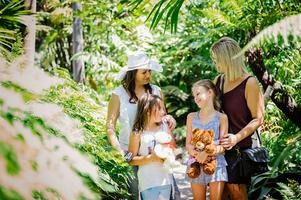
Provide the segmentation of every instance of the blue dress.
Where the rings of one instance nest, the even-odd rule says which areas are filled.
[[[204,185],[206,185],[211,182],[224,181],[228,181],[227,171],[226,167],[227,163],[225,159],[224,154],[219,154],[216,159],[217,159],[217,167],[214,173],[215,174],[209,175],[203,172],[202,168],[201,167],[201,172],[199,177],[195,178],[191,178],[187,176],[188,180],[192,183],[198,183]],[[192,125],[192,130],[196,128],[202,129],[205,130],[211,129],[215,132],[214,141],[216,143],[218,143],[220,136],[219,128],[220,124],[220,114],[221,113],[217,112],[216,113],[212,119],[207,123],[203,123],[200,118],[199,116],[199,112],[196,112],[193,118]]]

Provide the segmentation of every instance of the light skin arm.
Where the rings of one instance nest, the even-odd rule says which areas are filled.
[[[220,119],[220,125],[219,129],[220,133],[220,138],[225,138],[227,136],[228,132],[228,120],[227,115],[226,115],[222,113],[221,112]],[[216,155],[224,152],[225,150],[223,146],[221,145],[217,145],[217,149],[215,153]]]
[[[132,165],[138,165],[136,166],[148,164],[152,162],[156,162],[163,163],[164,161],[164,160],[155,155],[153,151],[151,154],[143,156],[139,156],[138,153],[140,146],[140,134],[135,132],[134,132],[130,135],[129,148],[129,152],[131,152],[133,157],[129,164]]]
[[[168,126],[171,131],[173,131],[175,129],[176,125],[176,120],[170,115],[165,115],[163,119],[163,120],[167,121]],[[164,95],[161,90],[160,93],[163,103],[164,101]],[[166,113],[166,109],[164,106],[165,111]]]
[[[229,133],[229,137],[221,140],[221,144],[223,145],[225,149],[230,149],[245,138],[251,135],[257,128],[261,126],[263,122],[264,108],[264,99],[257,80],[253,77],[252,77],[247,80],[245,95],[248,107],[251,113],[253,119],[242,129],[235,135]]]
[[[170,134],[172,138],[172,142],[171,140],[170,144],[172,148],[176,148],[176,143],[174,135],[173,135],[171,130],[170,129],[169,127],[168,130],[168,134]]]
[[[115,149],[121,153],[123,156],[123,151],[120,146],[115,130],[116,126],[116,122],[119,116],[120,110],[120,103],[119,98],[116,94],[112,94],[112,96],[109,102],[107,116],[107,120],[106,125],[107,133],[109,141],[113,147]]]
[[[186,149],[189,155],[194,156],[196,156],[196,150],[195,152],[194,147],[191,143],[192,135],[192,120],[195,113],[189,113],[187,117],[186,124]]]

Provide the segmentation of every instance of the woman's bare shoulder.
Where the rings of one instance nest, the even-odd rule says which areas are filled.
[[[251,90],[257,88],[259,88],[259,83],[257,79],[253,76],[252,76],[249,78],[248,79],[246,83],[246,89],[249,90],[247,89]]]

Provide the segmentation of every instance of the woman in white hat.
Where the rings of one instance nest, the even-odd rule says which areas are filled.
[[[138,99],[146,93],[153,94],[163,97],[161,90],[157,85],[150,84],[150,80],[152,71],[162,72],[162,66],[156,61],[151,59],[143,52],[136,52],[128,56],[127,66],[124,67],[118,75],[122,85],[113,90],[111,99],[109,100],[107,119],[107,132],[109,140],[112,146],[122,154],[130,162],[131,156],[128,152],[129,139],[137,110],[137,105]],[[133,194],[135,199],[138,199],[138,185],[136,181],[133,181],[130,189]],[[176,121],[169,114],[166,119],[172,131],[175,127]],[[115,129],[117,118],[121,126],[120,134],[118,140]]]

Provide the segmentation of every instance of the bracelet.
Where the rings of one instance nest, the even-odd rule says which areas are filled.
[[[123,156],[126,161],[129,162],[132,160],[133,156],[132,155],[134,154],[130,153],[132,152],[126,151],[124,152],[124,156]]]

